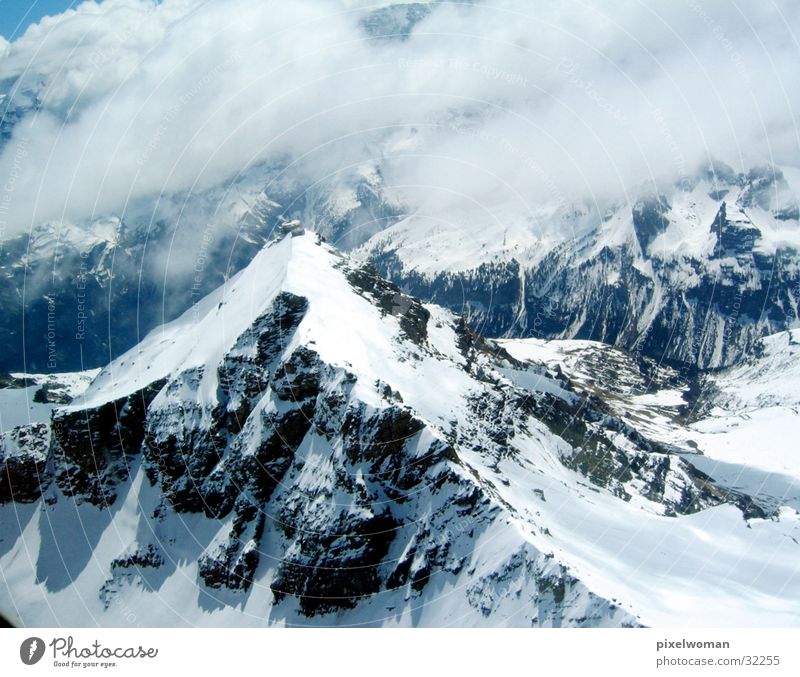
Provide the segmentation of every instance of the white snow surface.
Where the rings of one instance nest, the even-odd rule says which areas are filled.
[[[769,336],[765,339],[763,356],[751,356],[738,365],[707,375],[709,401],[702,400],[693,407],[702,414],[687,421],[680,411],[687,406],[688,387],[666,388],[643,394],[628,393],[617,398],[608,399],[608,384],[596,383],[596,374],[586,372],[582,358],[590,351],[599,351],[607,361],[626,355],[613,347],[591,341],[565,340],[548,341],[532,339],[498,341],[502,346],[518,359],[540,361],[552,367],[560,366],[573,381],[583,386],[593,385],[599,390],[605,390],[607,400],[618,415],[654,439],[682,450],[697,468],[729,487],[762,498],[770,505],[800,508],[800,454],[792,441],[800,435],[800,332],[796,329]]]
[[[204,404],[214,404],[217,390],[216,367],[238,338],[269,306],[281,291],[308,298],[309,308],[296,333],[296,339],[285,348],[285,355],[292,353],[299,343],[310,347],[329,365],[345,368],[358,377],[357,395],[368,404],[380,404],[380,397],[372,386],[376,378],[398,385],[403,398],[425,417],[434,419],[445,413],[448,401],[461,396],[472,384],[453,362],[464,360],[455,348],[452,331],[444,325],[431,331],[431,340],[444,359],[410,354],[396,339],[400,325],[395,317],[383,315],[371,302],[355,293],[338,265],[344,260],[333,248],[317,243],[312,233],[270,243],[260,252],[249,266],[176,320],[153,331],[139,344],[103,369],[83,395],[73,402],[73,409],[92,406],[133,393],[152,382],[194,367],[206,367],[199,390]],[[432,393],[428,383],[413,376],[420,372],[427,374],[437,383],[437,393]],[[450,317],[449,313],[431,306],[432,313]]]
[[[386,252],[395,252],[405,271],[413,271],[430,278],[439,273],[473,271],[483,263],[515,261],[531,269],[550,251],[560,244],[591,234],[592,244],[581,251],[572,266],[593,258],[605,247],[632,246],[637,255],[637,266],[644,266],[648,257],[671,261],[687,258],[707,259],[713,252],[717,242],[717,234],[710,228],[724,201],[729,221],[757,227],[762,232],[755,249],[765,253],[774,253],[778,246],[800,248],[800,225],[797,220],[780,220],[771,211],[758,206],[742,207],[748,186],[715,184],[706,178],[700,178],[689,187],[669,186],[664,189],[670,206],[666,214],[669,225],[650,242],[647,253],[638,251],[632,217],[636,194],[631,194],[626,200],[606,206],[599,204],[575,205],[562,202],[527,206],[523,211],[515,204],[495,206],[490,210],[479,209],[466,213],[451,212],[445,217],[416,213],[375,235],[354,253],[364,259]],[[785,175],[788,186],[776,189],[771,201],[775,208],[800,193],[800,170],[790,166],[777,168]],[[642,270],[651,276],[653,271]]]
[[[76,397],[86,389],[93,378],[99,373],[99,368],[87,371],[50,374],[11,373],[11,376],[18,379],[25,379],[34,384],[20,388],[9,387],[0,389],[0,434],[18,426],[49,422],[51,412],[57,405],[50,403],[34,402],[35,392],[45,385],[54,393],[65,395],[72,398]]]
[[[112,574],[109,562],[148,537],[138,516],[152,512],[160,498],[138,469],[127,490],[109,510],[76,505],[60,494],[56,506],[10,504],[0,507],[3,539],[0,543],[0,605],[15,612],[28,625],[58,626],[68,618],[70,625],[259,625],[263,624],[382,625],[519,625],[525,605],[514,601],[515,590],[526,591],[525,575],[509,564],[516,553],[544,553],[563,565],[594,594],[613,601],[643,624],[658,626],[796,626],[800,624],[800,515],[794,507],[782,506],[772,519],[745,519],[735,506],[723,505],[680,518],[664,516],[658,505],[640,497],[627,502],[593,485],[559,461],[568,444],[539,424],[511,439],[509,453],[494,466],[477,450],[459,449],[463,476],[474,478],[502,513],[468,542],[460,530],[446,534],[469,560],[458,575],[438,575],[418,598],[409,598],[404,589],[380,592],[352,609],[310,619],[291,614],[285,602],[273,607],[269,585],[276,565],[267,558],[260,565],[251,591],[245,596],[208,591],[198,583],[196,559],[203,547],[230,526],[192,514],[171,515],[162,526],[169,564],[163,578],[122,587],[106,609],[97,591]],[[95,406],[134,392],[152,382],[192,367],[206,366],[199,391],[207,403],[214,403],[217,363],[282,290],[308,298],[309,307],[294,340],[315,350],[323,361],[356,374],[358,398],[376,407],[385,406],[373,385],[378,378],[392,386],[436,434],[454,420],[460,427],[470,424],[465,398],[481,385],[458,366],[465,360],[457,349],[450,313],[429,305],[428,350],[421,355],[398,339],[399,322],[353,291],[339,265],[344,259],[308,234],[271,243],[242,272],[176,320],[150,333],[141,344],[105,367],[73,407]],[[518,359],[567,366],[569,353],[593,347],[590,342],[503,341],[502,345]],[[735,372],[724,381],[743,402],[760,407],[773,375]],[[91,544],[91,558],[53,549],[52,531],[74,518],[76,510],[85,531],[75,539]],[[480,613],[473,602],[477,585],[495,572],[513,576],[506,595],[493,600],[492,614]],[[305,463],[299,483],[312,488],[331,451],[315,437],[304,443]],[[682,393],[675,391],[641,398],[635,404],[639,413],[655,408],[665,426]],[[689,430],[703,452],[735,464],[744,462],[710,441],[724,432]],[[525,388],[558,393],[557,381],[543,375],[541,381],[510,369],[498,376]],[[48,570],[49,563],[60,556],[71,562],[69,581]],[[795,336],[776,340],[769,350],[795,355]],[[768,463],[797,470],[784,443],[781,454]],[[591,597],[581,594],[574,603],[590,610]],[[269,552],[273,535],[268,529],[261,547]]]
[[[761,471],[768,476],[783,476],[793,479],[792,495],[800,494],[800,452],[793,442],[800,438],[800,329],[794,329],[765,338],[764,353],[761,357],[749,359],[740,364],[714,375],[712,380],[719,392],[714,399],[714,406],[707,417],[691,426],[700,449],[711,459]]]

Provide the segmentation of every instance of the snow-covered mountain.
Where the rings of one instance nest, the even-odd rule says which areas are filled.
[[[5,311],[0,330],[11,348],[0,360],[0,369],[36,371],[97,367],[133,346],[152,328],[175,317],[246,264],[283,223],[296,219],[342,249],[351,249],[408,292],[467,316],[471,325],[487,336],[595,339],[667,361],[704,369],[734,364],[753,350],[759,339],[797,324],[800,276],[800,228],[796,169],[761,168],[739,175],[719,163],[664,192],[605,207],[580,205],[565,211],[542,205],[526,216],[499,210],[489,223],[456,213],[450,223],[420,217],[401,192],[386,184],[378,162],[362,164],[318,182],[306,182],[301,171],[286,172],[286,158],[273,163],[254,168],[232,183],[197,195],[164,197],[155,211],[150,201],[130,208],[125,220],[112,216],[77,224],[61,222],[38,225],[32,232],[4,243],[0,261],[0,293]],[[85,316],[78,322],[79,305]]]
[[[499,343],[517,358],[538,361],[561,373],[579,391],[601,398],[615,415],[653,440],[690,460],[694,466],[714,477],[717,483],[750,496],[767,513],[783,505],[800,508],[800,459],[785,443],[800,433],[800,330],[796,329],[766,337],[756,352],[735,366],[687,378],[681,371],[598,342],[574,340],[552,341],[533,339],[503,340]]]
[[[163,196],[128,205],[124,218],[114,215],[78,221],[60,220],[40,223],[26,233],[0,241],[0,302],[4,311],[0,320],[0,337],[7,349],[0,358],[0,372],[81,370],[102,366],[140,341],[151,329],[176,317],[246,265],[285,222],[298,219],[342,248],[356,247],[398,219],[404,210],[398,196],[391,193],[375,163],[365,163],[316,183],[304,180],[302,170],[286,171],[286,158],[276,158],[274,162],[258,165],[231,182],[203,192]]]
[[[716,63],[721,54],[697,27],[694,10],[681,19],[683,57],[667,60],[674,37],[662,44],[658,32],[630,30],[651,23],[649,8],[622,2],[617,21],[598,21],[591,6],[520,2],[497,8],[491,3],[285,3],[279,12],[251,0],[83,3],[61,15],[45,19],[2,48],[0,64],[0,293],[3,372],[76,370],[103,365],[138,343],[152,328],[173,319],[248,263],[282,222],[298,219],[342,249],[355,249],[406,290],[464,314],[486,336],[594,339],[702,368],[733,364],[752,349],[759,337],[789,328],[797,318],[798,170],[759,168],[737,174],[756,158],[796,164],[796,136],[783,134],[794,122],[793,90],[774,78],[793,82],[796,60],[789,35],[761,41],[775,29],[773,15],[754,9],[746,16],[717,7],[705,18],[723,28],[742,64],[699,71],[686,65],[684,57]],[[737,172],[719,163],[675,185],[663,185],[714,155],[736,162]],[[736,91],[748,77],[753,86],[733,117],[724,97],[706,93]],[[302,44],[316,45],[308,60],[294,58]],[[191,60],[176,56],[187,44],[197,47]],[[235,24],[218,36],[207,32],[231,20]],[[628,192],[650,176],[644,195]]]
[[[800,299],[800,209],[798,199],[800,176],[795,168],[759,167],[741,175],[719,162],[659,193],[644,191],[638,199],[607,205],[578,205],[568,209],[544,206],[522,219],[499,212],[490,219],[434,221],[413,214],[375,236],[357,252],[409,292],[467,315],[475,328],[490,336],[592,339],[613,344],[657,358],[702,368],[731,365],[751,352],[761,337],[796,326]]]
[[[718,408],[693,416],[675,408],[679,399],[694,412],[697,384],[645,357],[595,346],[521,340],[500,344],[478,337],[457,314],[406,295],[375,273],[307,233],[270,242],[241,273],[105,367],[70,405],[54,409],[51,420],[4,430],[0,455],[0,604],[29,625],[157,624],[470,625],[561,626],[797,624],[800,583],[795,577],[800,519],[793,501],[764,487],[750,493],[729,478],[741,459],[699,440],[694,447],[658,438],[678,418],[699,436],[725,435],[727,423],[700,430],[704,415],[720,422],[736,396],[763,407],[759,391],[773,355],[796,362],[795,335],[777,337],[759,360],[717,379]],[[630,366],[605,388],[587,388],[575,350],[591,359],[593,349]],[[725,481],[716,481],[712,460],[725,462]],[[616,393],[641,389],[626,408]]]

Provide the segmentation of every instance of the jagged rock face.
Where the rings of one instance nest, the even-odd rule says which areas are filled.
[[[597,230],[557,244],[530,266],[521,257],[487,262],[459,272],[445,270],[419,273],[381,240],[363,251],[382,273],[409,292],[465,315],[482,334],[499,337],[573,338],[602,341],[660,359],[706,369],[730,366],[754,350],[761,337],[788,329],[798,320],[800,277],[800,254],[793,244],[766,245],[763,233],[754,220],[770,220],[777,229],[791,223],[798,206],[780,170],[765,167],[741,176],[718,166],[704,181],[713,188],[705,198],[696,185],[688,198],[678,191],[672,198],[690,204],[678,211],[665,195],[638,200],[627,217],[632,231],[623,244],[604,244],[603,223]],[[670,228],[681,219],[707,234],[708,248],[681,254],[680,240],[670,243]],[[714,218],[696,224],[694,195],[718,202]]]
[[[77,411],[64,410],[55,412],[52,419],[53,441],[51,448],[57,486],[64,494],[73,498],[78,502],[86,501],[100,507],[112,504],[116,498],[116,486],[129,479],[129,468],[131,457],[140,453],[144,434],[145,411],[154,397],[163,386],[163,382],[155,382],[144,389],[124,398],[104,404],[96,408]]]
[[[568,444],[562,448],[559,459],[563,464],[624,501],[630,501],[633,496],[642,496],[659,504],[666,515],[689,514],[726,502],[735,503],[754,516],[765,515],[748,497],[716,487],[711,478],[698,471],[686,459],[673,455],[666,446],[648,439],[632,426],[614,415],[608,405],[594,395],[565,397],[546,393],[534,398],[527,392],[511,391],[503,400],[483,394],[472,401],[474,414],[491,423],[491,433],[481,443],[481,452],[495,458],[495,466],[508,454],[513,436],[529,432],[524,417],[520,423],[520,411],[542,423],[555,435]],[[476,428],[464,426],[456,434],[457,443],[468,446],[470,440],[482,437]],[[570,388],[568,381],[559,381],[566,388]]]
[[[370,260],[381,274],[395,283],[410,295],[428,300],[467,317],[476,330],[487,336],[525,335],[525,327],[520,325],[520,308],[519,301],[522,291],[520,280],[520,264],[515,260],[507,262],[481,264],[476,270],[461,274],[442,272],[431,277],[422,275],[413,270],[406,270],[394,252],[386,251],[372,255]]]
[[[639,200],[632,208],[632,220],[635,233],[642,251],[646,252],[652,242],[657,236],[665,231],[670,223],[666,215],[670,208],[667,200],[663,195]]]
[[[247,590],[251,585],[260,560],[259,547],[264,527],[265,517],[254,504],[242,501],[238,506],[229,532],[222,538],[214,542],[201,556],[198,561],[198,573],[203,582],[212,589]]]
[[[511,618],[515,625],[638,625],[633,611],[590,589],[564,558],[542,510],[589,486],[607,501],[670,520],[725,504],[738,506],[743,517],[763,515],[670,450],[618,416],[602,398],[581,391],[560,371],[519,359],[473,332],[464,320],[409,297],[374,273],[302,237],[275,243],[220,296],[205,301],[208,321],[232,330],[230,338],[192,344],[183,324],[169,325],[99,375],[87,394],[53,415],[51,440],[48,427],[14,431],[15,454],[4,449],[0,501],[45,499],[49,511],[95,506],[135,524],[135,537],[105,563],[95,590],[102,608],[111,614],[130,589],[156,590],[190,570],[202,597],[230,609],[262,594],[261,618],[272,622],[340,618],[343,613],[373,624],[400,607],[426,606],[444,588],[455,584],[472,623]],[[283,254],[296,248],[283,285],[264,306],[243,319],[251,283],[264,285]],[[348,344],[373,331],[369,349],[384,346],[376,369]],[[519,488],[539,507],[529,507],[513,495]],[[126,388],[130,393],[105,402],[104,395]],[[325,295],[335,288],[341,311]],[[652,364],[640,368],[670,380]],[[360,312],[356,333],[348,329]]]
[[[401,328],[407,338],[419,345],[425,342],[427,335],[427,324],[430,317],[430,313],[419,300],[403,293],[399,287],[380,277],[377,269],[369,264],[361,268],[349,271],[347,277],[349,282],[358,293],[366,293],[383,312],[398,317]]]
[[[52,475],[47,465],[50,442],[50,428],[45,424],[35,424],[30,426],[21,426],[4,433],[0,439],[0,504],[12,501],[27,503],[36,501],[49,486],[52,480]]]
[[[301,613],[312,615],[355,606],[361,598],[380,591],[387,575],[399,587],[409,581],[420,591],[431,573],[442,565],[456,571],[464,564],[449,561],[446,543],[431,545],[431,527],[413,537],[414,567],[409,559],[389,571],[383,561],[399,530],[410,527],[393,514],[391,504],[401,505],[422,488],[447,496],[459,510],[475,508],[478,493],[448,466],[459,461],[451,446],[425,433],[426,425],[401,405],[378,410],[351,399],[354,376],[321,363],[316,353],[301,346],[279,359],[302,319],[308,304],[304,298],[285,293],[238,340],[219,366],[219,404],[205,409],[196,399],[199,374],[183,372],[166,384],[160,382],[123,399],[88,410],[56,413],[53,424],[56,438],[51,450],[59,487],[67,496],[99,505],[113,504],[116,489],[141,451],[149,480],[162,491],[168,511],[201,512],[220,521],[232,513],[230,527],[207,547],[197,562],[202,582],[213,589],[248,590],[258,565],[266,514],[274,511],[287,545],[272,586],[277,603],[287,596],[297,597]],[[280,485],[297,486],[308,462],[299,449],[320,445],[333,453],[332,466],[317,478],[326,485],[309,496],[295,490],[269,507],[273,493]],[[374,291],[379,302],[390,288],[366,271],[353,271],[349,277],[358,280],[360,292]],[[401,323],[419,340],[421,307],[411,300]],[[335,494],[351,496],[352,505],[345,509],[330,508],[326,502]],[[162,556],[154,554],[145,564],[157,568]],[[115,571],[131,567],[127,560],[112,566]]]
[[[157,547],[149,543],[146,547],[134,548],[132,552],[121,555],[112,560],[109,567],[111,576],[105,581],[100,590],[100,597],[104,609],[108,609],[125,584],[130,585],[143,578],[143,574],[152,574],[166,565],[163,555]]]
[[[756,227],[735,224],[727,219],[727,204],[723,201],[719,211],[712,225],[712,231],[717,234],[717,247],[715,251],[716,258],[742,257],[742,262],[746,264],[748,256],[752,256],[755,244],[761,237],[761,232]],[[766,263],[762,258],[758,263]]]
[[[301,345],[284,354],[307,310],[307,299],[281,292],[268,311],[237,339],[218,367],[217,406],[203,408],[197,395],[201,374],[185,371],[164,386],[138,421],[144,429],[144,466],[150,479],[163,494],[169,509],[178,512],[201,512],[220,521],[232,514],[231,524],[199,557],[199,578],[212,589],[248,590],[259,563],[266,514],[278,513],[277,523],[287,546],[271,586],[277,603],[287,596],[296,597],[302,613],[309,615],[355,606],[360,598],[378,592],[385,585],[384,559],[403,524],[402,515],[394,515],[391,504],[403,505],[415,491],[432,484],[460,505],[459,493],[467,493],[469,508],[476,499],[474,490],[461,488],[463,482],[448,465],[459,461],[451,446],[425,433],[426,426],[406,408],[395,404],[380,411],[352,399],[355,376],[322,363],[316,353]],[[401,330],[411,341],[424,342],[428,312],[413,299],[397,308],[387,304],[400,293],[367,269],[348,271],[357,293],[368,294],[382,312],[398,314]],[[277,488],[300,485],[310,459],[302,457],[316,444],[332,453],[331,466],[317,479],[326,485],[309,497],[295,491],[270,503]],[[403,567],[387,574],[399,586],[410,580],[421,591],[429,573],[448,560],[445,545],[432,547],[419,535],[420,561],[403,576]],[[336,494],[350,496],[353,504],[347,509],[330,508],[325,503]],[[101,420],[108,404],[88,416]],[[141,446],[141,436],[134,439],[134,450]]]

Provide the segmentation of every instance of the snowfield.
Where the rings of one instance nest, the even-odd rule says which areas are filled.
[[[794,626],[800,624],[800,517],[795,487],[800,466],[786,443],[797,426],[798,332],[769,337],[762,356],[711,376],[707,406],[691,405],[690,387],[671,369],[637,362],[640,357],[592,341],[482,340],[449,311],[411,299],[308,233],[269,244],[239,275],[99,372],[85,391],[53,412],[53,423],[37,429],[35,454],[20,414],[4,436],[1,460],[26,497],[0,504],[0,605],[28,626],[91,625],[650,626]],[[22,399],[28,391],[4,391],[4,403]]]

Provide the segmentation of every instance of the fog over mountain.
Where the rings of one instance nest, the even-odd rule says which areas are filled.
[[[608,2],[601,8],[584,2],[439,2],[383,7],[386,3],[303,0],[287,3],[232,0],[222,3],[188,0],[108,0],[81,4],[59,16],[46,18],[12,43],[1,45],[0,82],[5,93],[0,178],[4,189],[3,237],[22,233],[47,220],[88,220],[111,214],[124,217],[135,205],[157,211],[159,196],[183,195],[225,184],[260,163],[281,163],[282,173],[310,185],[372,159],[410,209],[448,222],[478,210],[487,220],[529,212],[543,200],[565,211],[574,199],[603,201],[627,195],[639,184],[678,179],[714,157],[741,171],[760,163],[799,165],[798,90],[794,83],[800,47],[796,30],[800,9],[795,2]],[[545,231],[555,222],[534,224]]]
[[[800,458],[790,441],[800,437],[800,137],[797,121],[800,5],[796,0],[610,0],[603,2],[524,0],[394,3],[339,0],[103,0],[45,18],[0,48],[0,606],[3,617],[24,626],[382,626],[655,627],[800,625]]]

